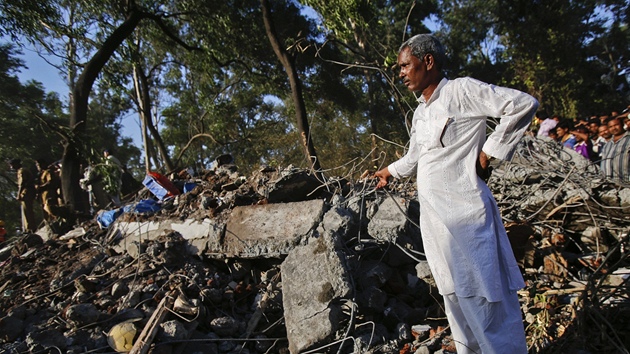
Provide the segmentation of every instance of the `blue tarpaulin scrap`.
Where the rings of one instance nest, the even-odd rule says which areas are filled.
[[[161,209],[161,205],[156,201],[152,199],[143,199],[134,205],[134,209],[132,211],[136,213],[153,213],[158,211]]]
[[[106,228],[110,226],[118,217],[124,213],[147,214],[151,214],[160,210],[161,206],[158,202],[152,199],[143,199],[138,202],[133,204],[129,204],[117,209],[111,210],[106,210],[99,212],[96,219],[101,228]]]
[[[198,184],[191,182],[189,182],[184,184],[183,191],[185,193],[187,193],[193,190],[197,185]]]
[[[163,200],[169,193],[169,191],[164,187],[157,182],[152,176],[148,175],[147,175],[143,181],[143,185],[149,189],[159,200]]]
[[[108,227],[124,212],[122,207],[117,209],[111,210],[103,210],[99,212],[96,218],[97,221],[100,227],[104,229]]]

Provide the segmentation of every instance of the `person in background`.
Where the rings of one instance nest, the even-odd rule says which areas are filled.
[[[589,137],[589,129],[584,125],[580,125],[575,128],[571,133],[575,136],[576,142],[574,146],[574,150],[589,160],[594,161],[597,156],[593,152],[593,146]]]
[[[591,160],[595,161],[599,160],[600,153],[607,140],[600,135],[600,129],[602,126],[600,123],[599,119],[595,118],[595,119],[591,118],[588,125],[589,133],[589,138],[591,142],[593,153]],[[606,131],[607,127],[603,126]]]
[[[626,132],[623,127],[623,122],[618,118],[612,118],[607,121],[608,130],[612,135],[612,139],[605,144],[602,150],[601,156],[600,167],[601,171],[605,177],[617,182],[621,182],[625,183],[630,182],[630,133]]]
[[[442,44],[433,35],[421,34],[411,38],[401,45],[398,56],[399,76],[407,88],[418,95],[419,104],[413,116],[409,149],[402,158],[374,174],[378,179],[377,188],[385,187],[391,177],[399,178],[416,174],[420,213],[420,225],[425,253],[438,288],[444,299],[446,313],[458,353],[499,353],[526,354],[527,349],[521,311],[516,291],[525,285],[509,241],[496,202],[484,180],[487,176],[491,157],[510,159],[518,143],[527,130],[539,104],[532,96],[516,90],[492,85],[470,78],[447,79],[442,70],[446,57]],[[486,140],[486,123],[488,116],[501,119],[495,130]]]
[[[63,197],[63,195],[61,183],[61,160],[58,160],[53,162],[50,166],[51,172],[55,174],[56,178],[60,180],[59,186],[57,190],[57,194],[58,198],[57,204],[64,207],[65,203]]]
[[[59,199],[58,192],[61,182],[53,167],[45,159],[41,158],[36,160],[36,165],[39,175],[37,179],[36,190],[40,198],[45,215],[45,220],[52,221],[58,218],[57,212],[59,205],[58,203]]]
[[[30,233],[34,232],[36,227],[35,222],[35,217],[33,209],[34,200],[36,196],[34,179],[30,171],[22,166],[22,163],[20,159],[12,159],[9,163],[10,167],[17,172],[17,181],[18,189],[16,199],[21,203],[22,228],[22,232],[26,233]]]
[[[575,137],[570,132],[573,128],[572,123],[568,120],[563,120],[556,126],[555,130],[558,136],[558,141],[564,146],[569,148],[573,150],[575,145],[576,141]]]
[[[630,105],[626,106],[621,112],[616,111],[612,111],[611,113],[611,117],[616,117],[621,118],[625,120],[626,119],[630,116]]]
[[[555,129],[556,125],[560,122],[560,119],[558,115],[554,115],[550,118],[546,119],[541,122],[540,127],[537,134],[537,137],[547,137],[549,136],[549,132]]]
[[[120,196],[124,197],[129,194],[137,191],[143,187],[142,183],[138,182],[129,171],[126,166],[119,159],[112,155],[111,150],[107,149],[109,150],[104,150],[104,156],[108,164],[119,167],[120,177],[120,182],[119,195],[116,203],[116,198],[111,197],[115,204],[120,205]]]
[[[102,181],[102,178],[93,165],[84,162],[84,177],[79,182],[82,189],[88,192],[88,199],[90,208],[90,212],[93,216],[99,210],[104,209],[108,205],[109,201],[108,195],[105,192]]]
[[[604,125],[600,125],[600,126],[598,129],[598,134],[606,143],[611,140],[612,136],[612,135],[608,129],[607,125],[605,123]]]
[[[121,206],[121,198],[120,200],[122,185],[122,175],[124,172],[124,168],[120,160],[113,155],[111,149],[104,150],[105,166],[99,173],[102,175],[104,189],[112,203],[116,206]]]
[[[628,107],[624,109],[621,113],[616,114],[612,117],[616,117],[620,119],[624,122],[624,128],[626,131],[630,131],[630,116],[629,118],[630,112],[630,104]],[[612,113],[616,113],[618,112],[614,112]]]
[[[598,129],[601,125],[601,124],[599,120],[600,119],[593,118],[589,119],[587,127],[588,127],[591,138],[599,136],[598,135]]]
[[[588,127],[589,122],[588,118],[584,117],[580,117],[574,125],[576,127],[580,126],[584,126]]]
[[[107,163],[114,165],[120,168],[122,172],[123,166],[123,165],[118,158],[117,158],[112,154],[112,150],[110,149],[105,149],[103,153],[105,160],[106,158]]]

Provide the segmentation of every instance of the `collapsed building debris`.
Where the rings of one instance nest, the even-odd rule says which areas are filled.
[[[126,207],[106,211],[61,236],[42,231],[17,238],[0,252],[0,342],[4,353],[44,352],[219,353],[443,353],[454,352],[440,298],[423,255],[414,182],[410,180],[395,181],[388,190],[375,190],[373,179],[319,181],[305,170],[263,168],[248,177],[241,176],[231,163],[193,177],[184,173],[170,179],[182,193],[159,199],[145,188]],[[628,352],[628,245],[630,190],[600,179],[595,168],[571,153],[542,140],[527,138],[521,145],[513,161],[496,166],[489,182],[502,211],[508,232],[528,285],[520,294],[531,352]]]

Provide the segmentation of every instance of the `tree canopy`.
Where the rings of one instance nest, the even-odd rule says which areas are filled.
[[[0,145],[0,156],[20,155],[27,160],[42,154],[64,162],[64,197],[75,201],[80,162],[113,145],[119,150],[118,156],[141,175],[148,170],[168,172],[187,167],[206,169],[217,155],[232,153],[244,174],[263,165],[311,167],[320,164],[325,174],[355,176],[388,163],[404,152],[409,114],[415,106],[415,98],[397,83],[396,56],[400,43],[414,34],[434,31],[446,45],[450,60],[447,70],[450,77],[466,76],[521,89],[539,98],[544,115],[558,114],[570,119],[622,110],[630,103],[629,3],[622,0],[599,1],[473,0],[335,1],[186,0],[180,1],[136,0],[75,1],[49,0],[30,2],[8,0],[0,3],[0,35],[16,44],[1,46],[2,125],[4,140]],[[67,103],[34,82],[20,83],[15,73],[23,67],[18,58],[20,45],[60,58],[60,64],[49,69],[62,75],[68,84]],[[142,122],[144,147],[135,147],[120,135],[121,126],[137,121]]]

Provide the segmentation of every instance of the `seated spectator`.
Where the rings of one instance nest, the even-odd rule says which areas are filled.
[[[605,144],[602,150],[600,166],[604,176],[612,180],[622,182],[630,182],[630,134],[623,129],[623,122],[618,118],[610,118],[607,123],[608,130],[612,135],[612,139]]]
[[[563,120],[558,123],[555,130],[558,136],[558,141],[564,146],[573,149],[576,142],[575,138],[570,132],[573,128],[572,123],[568,120]]]

